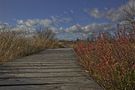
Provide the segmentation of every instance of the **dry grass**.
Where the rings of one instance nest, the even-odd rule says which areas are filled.
[[[19,33],[18,35],[18,32],[12,31],[9,32],[9,31],[0,32],[0,63],[2,63],[13,59],[19,57],[28,55],[34,53],[38,52],[47,48],[53,48],[57,46],[57,42],[54,38],[54,34],[49,30],[45,30],[47,31],[41,31],[36,33],[34,36],[28,37],[27,36],[25,33]]]
[[[116,36],[115,34],[115,37],[109,39],[109,37],[105,34],[100,34],[100,35],[95,41],[91,42],[79,42],[74,46],[74,50],[75,50],[77,54],[80,59],[80,63],[90,74],[97,82],[107,90],[135,90],[135,34],[134,32],[127,34],[124,32],[118,32]]]

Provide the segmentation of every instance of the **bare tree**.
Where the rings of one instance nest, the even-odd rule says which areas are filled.
[[[126,5],[122,7],[121,8],[122,13],[123,17],[123,19],[129,21],[130,22],[134,22],[135,16],[135,0],[130,0],[127,5]]]

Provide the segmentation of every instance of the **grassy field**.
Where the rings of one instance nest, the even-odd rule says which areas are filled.
[[[111,37],[104,33],[102,33],[100,34],[98,38],[97,38],[93,41],[79,41],[74,45],[74,49],[79,58],[79,61],[80,63],[93,78],[94,79],[102,86],[107,90],[135,90],[135,33],[134,31],[130,33],[127,34],[126,32],[119,31],[114,37],[110,38]]]
[[[36,32],[33,36],[29,36],[24,32],[25,33],[20,32],[22,33],[15,31],[4,31],[0,32],[0,63],[4,63],[5,62],[19,57],[24,56],[38,52],[47,48],[53,48],[57,47],[58,42],[54,39],[54,35],[55,36],[53,32],[49,30],[44,30],[46,31],[40,31]]]

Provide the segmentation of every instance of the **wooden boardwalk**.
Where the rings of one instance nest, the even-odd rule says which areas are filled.
[[[68,48],[64,49],[49,49],[44,51],[40,53],[29,56],[12,61],[14,62],[9,62],[0,66],[0,90],[102,90],[92,79],[87,76],[78,64],[77,59],[76,59],[72,49]]]

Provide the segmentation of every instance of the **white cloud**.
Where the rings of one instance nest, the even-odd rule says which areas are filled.
[[[79,25],[79,24],[71,26],[71,27],[65,29],[65,33],[66,32],[70,33],[68,32],[73,33],[77,33],[78,32],[88,34],[86,33],[93,32],[100,32],[107,31],[115,29],[115,26],[111,24],[107,23],[103,23],[99,24],[97,23],[94,23],[84,26]]]
[[[52,19],[53,23],[57,24],[62,23],[69,23],[73,20],[71,18],[67,17],[54,16],[51,16],[51,21]]]
[[[103,13],[101,13],[99,9],[95,8],[91,10],[90,11],[90,15],[96,18],[100,18],[103,17]]]
[[[8,23],[4,23],[0,22],[0,30],[4,30],[2,29],[7,30],[9,30],[10,26],[11,27]]]
[[[112,24],[104,23],[99,24],[97,23],[92,23],[94,24],[90,24],[83,27],[83,29],[85,33],[94,32],[100,32],[112,30],[114,29],[114,26]]]
[[[23,24],[25,22],[22,20],[17,20],[17,24]]]
[[[73,15],[74,11],[75,10],[70,10],[70,14],[71,12]]]
[[[45,25],[43,26],[48,27],[52,25],[53,23],[53,21],[49,19],[42,19],[44,20],[39,20],[38,24]]]
[[[114,8],[110,9],[104,14],[104,17],[112,21],[116,21],[120,20],[121,12],[118,11],[120,10],[112,9]]]
[[[127,3],[117,8],[112,8],[110,9],[106,8],[105,11],[102,11],[97,8],[95,8],[89,11],[89,14],[94,17],[97,18],[106,18],[112,21],[116,21],[127,20],[131,20],[131,18],[135,17],[135,0],[129,0]]]
[[[14,31],[21,31],[31,33],[37,32],[36,31],[38,27],[49,28],[53,29],[54,32],[54,28],[51,27],[53,27],[52,23],[53,24],[52,20],[48,19],[28,19],[26,20],[17,20],[17,22],[16,26],[11,29]]]
[[[53,20],[47,19],[28,19],[26,20],[17,20],[17,24],[20,25],[24,25],[28,27],[32,27],[36,25],[42,25],[46,27],[51,26],[53,22],[51,21]]]
[[[59,28],[54,24],[57,23],[55,24],[59,23],[63,23],[68,22],[71,20],[68,18],[59,18],[61,17],[55,18],[55,17],[50,19],[46,18],[48,19],[32,19],[20,20],[16,20],[16,25],[9,29],[13,31],[17,31],[20,32],[18,31],[33,33],[34,31],[35,33],[37,29],[40,29],[40,27],[43,28],[47,28],[51,30],[55,33],[59,33],[64,32],[63,28]],[[3,29],[5,27],[7,29],[9,28],[6,26],[10,26],[6,24],[8,23],[0,23],[0,29]]]
[[[90,12],[90,16],[91,16],[98,19],[99,18],[106,18],[110,20],[115,21],[119,19],[121,14],[118,10],[111,8],[113,9],[106,9],[105,11],[101,11],[97,8],[93,8],[95,9],[90,10],[89,14]]]
[[[53,33],[57,34],[60,33],[58,28],[57,28],[53,26],[52,26],[47,29],[51,30]]]
[[[100,32],[108,30],[113,30],[114,28],[114,26],[110,24],[106,23],[100,23],[102,24],[96,23],[92,23],[94,24],[89,24],[85,26],[84,26],[77,24],[69,27],[65,29],[61,27],[59,27],[59,28],[52,25],[47,28],[51,30],[56,34],[56,36],[60,38],[61,37],[68,39],[74,39],[78,38],[85,39],[91,35],[90,33],[96,32]],[[17,21],[17,25],[14,27],[10,28],[10,30],[15,31],[16,31],[21,34],[22,33],[28,34],[25,36],[31,36],[35,34],[36,32],[36,28],[32,26],[34,25],[38,22],[39,23],[40,21],[40,24],[45,24],[46,26],[46,22],[49,26],[51,23],[49,20],[45,19],[46,20],[41,21],[43,20],[38,21],[40,20],[19,20]],[[0,26],[1,28],[2,23]],[[4,23],[3,25],[5,25]]]
[[[84,31],[82,30],[82,26],[78,24],[74,25],[70,27],[65,29],[65,32],[72,32],[73,33],[80,32]]]

